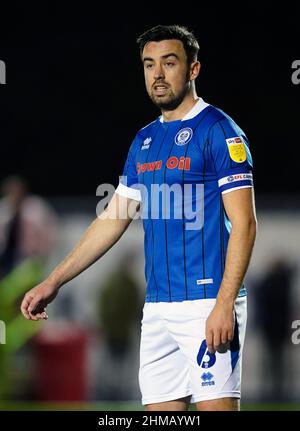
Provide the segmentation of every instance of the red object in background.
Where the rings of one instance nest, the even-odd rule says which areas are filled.
[[[47,322],[42,330],[33,340],[36,354],[36,367],[35,371],[36,375],[37,395],[38,399],[42,401],[85,401],[87,398],[87,357],[88,333],[84,328],[71,324]]]

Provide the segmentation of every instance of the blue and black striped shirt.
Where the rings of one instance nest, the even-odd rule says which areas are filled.
[[[181,120],[163,122],[162,116],[138,132],[130,148],[121,181],[116,193],[141,201],[145,236],[145,273],[147,285],[145,302],[163,302],[190,300],[216,297],[222,280],[227,247],[231,226],[223,207],[222,194],[246,187],[252,187],[252,160],[246,135],[229,116],[219,109],[206,103],[200,98],[189,113]],[[242,285],[239,294],[241,296],[247,293]]]

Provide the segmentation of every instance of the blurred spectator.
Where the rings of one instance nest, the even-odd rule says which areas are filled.
[[[0,350],[0,373],[1,377],[0,398],[7,399],[30,396],[32,388],[31,384],[34,374],[29,365],[24,368],[24,363],[30,356],[31,348],[28,342],[40,329],[40,325],[28,325],[29,322],[20,321],[19,299],[27,290],[40,281],[43,276],[47,259],[52,251],[57,239],[57,223],[55,213],[45,200],[38,196],[31,194],[26,181],[18,176],[11,176],[4,179],[0,185],[1,198],[0,203],[0,288],[1,294],[0,311],[1,319],[5,320],[7,332],[11,335],[6,348]]]
[[[18,176],[11,176],[4,179],[0,185],[2,197],[0,201],[0,279],[9,273],[17,264],[21,263],[24,259],[32,257],[36,258],[46,258],[52,250],[56,240],[57,234],[57,226],[55,214],[48,204],[40,197],[30,193],[27,182],[22,178]]]
[[[263,397],[269,401],[282,401],[286,399],[286,395],[284,389],[285,381],[288,377],[286,371],[288,365],[285,359],[286,348],[290,338],[291,318],[291,300],[290,296],[295,272],[295,268],[287,259],[279,257],[273,260],[269,268],[263,277],[256,283],[256,322],[263,335],[263,340],[267,356],[265,361],[263,361],[264,366],[263,370],[264,388],[268,388]]]
[[[126,400],[131,399],[131,395],[134,391],[132,381],[136,377],[130,375],[134,370],[132,363],[136,358],[131,357],[136,355],[138,358],[138,350],[135,351],[136,344],[135,340],[139,338],[140,323],[142,315],[143,300],[140,287],[132,273],[134,260],[132,254],[129,253],[123,257],[116,270],[101,288],[99,300],[99,309],[101,321],[101,328],[103,336],[103,342],[101,346],[104,354],[103,356],[105,373],[109,375],[109,379],[101,382],[100,394],[101,398],[112,400]]]

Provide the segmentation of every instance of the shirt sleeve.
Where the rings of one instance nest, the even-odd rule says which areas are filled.
[[[253,187],[253,177],[252,172],[253,166],[252,159],[249,147],[249,143],[247,138],[243,131],[232,121],[226,118],[224,118],[215,124],[212,128],[209,136],[211,148],[211,155],[218,178],[218,184],[222,194],[230,192],[237,189]]]
[[[136,147],[136,141],[134,140],[129,150],[126,162],[125,163],[123,173],[120,179],[118,187],[116,189],[116,193],[122,196],[142,202],[141,193],[139,187],[136,166],[134,160],[134,150]]]

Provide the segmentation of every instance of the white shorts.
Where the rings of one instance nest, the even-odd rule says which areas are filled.
[[[205,339],[205,326],[206,320],[215,304],[216,299],[203,299],[178,302],[162,302],[152,303],[148,302],[144,303],[141,335],[139,380],[143,405],[174,400],[191,395],[191,403],[201,401],[229,397],[240,398],[241,392],[242,351],[245,335],[247,315],[247,297],[236,298],[235,307],[235,325],[234,338],[226,352],[213,354],[208,352]]]

